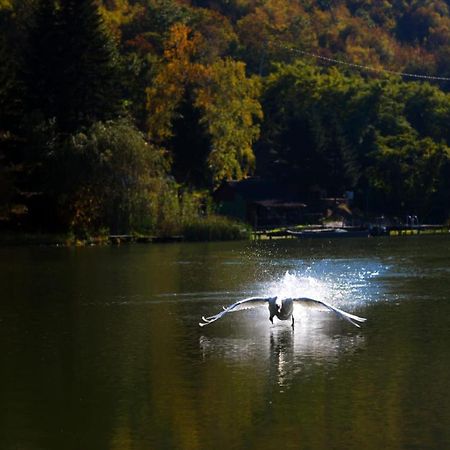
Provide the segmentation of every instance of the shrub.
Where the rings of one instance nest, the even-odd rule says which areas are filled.
[[[107,122],[97,122],[85,132],[69,136],[55,154],[51,163],[57,167],[57,177],[54,183],[66,187],[59,194],[58,201],[64,222],[77,234],[83,233],[104,227],[108,228],[114,233],[127,233],[135,229],[154,226],[149,220],[152,194],[161,190],[167,167],[167,163],[162,151],[146,142],[142,134],[125,119]]]

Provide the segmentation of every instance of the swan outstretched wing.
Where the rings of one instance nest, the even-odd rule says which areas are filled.
[[[345,320],[349,321],[349,322],[358,327],[361,327],[357,322],[365,322],[366,319],[346,312],[323,301],[304,297],[299,298],[293,298],[294,302],[299,303],[305,306],[317,308],[323,310],[328,310],[332,311]]]
[[[208,317],[202,317],[203,322],[201,322],[198,324],[202,327],[216,321],[228,313],[233,312],[244,310],[266,305],[270,299],[270,297],[251,297],[244,299],[240,300],[229,306],[223,308],[223,311],[221,311],[215,315]]]

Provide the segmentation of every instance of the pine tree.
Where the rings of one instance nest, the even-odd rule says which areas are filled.
[[[64,50],[61,55],[61,63],[64,68],[64,73],[62,78],[63,84],[61,117],[63,117],[63,127],[70,129],[75,129],[81,125],[86,125],[98,120],[112,119],[120,112],[119,69],[119,57],[112,39],[108,36],[95,2],[91,0],[64,0],[61,4],[60,16],[61,20],[61,33],[65,43]]]
[[[27,89],[26,102],[29,111],[37,111],[47,120],[54,119],[59,130],[65,132],[72,132],[83,126],[87,126],[96,121],[111,119],[117,116],[120,112],[119,59],[114,43],[107,33],[94,0],[41,0],[36,10],[34,23],[29,33],[28,45],[25,54],[24,80]]]
[[[23,56],[23,64],[21,70],[25,90],[23,103],[24,111],[24,116],[39,116],[38,119],[52,119],[58,115],[59,82],[61,77],[60,55],[61,51],[61,42],[55,5],[54,0],[41,0],[37,6],[30,21],[26,43]]]

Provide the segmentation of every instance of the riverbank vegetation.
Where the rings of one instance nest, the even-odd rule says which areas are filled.
[[[238,2],[162,0],[0,0],[0,225],[9,230],[71,233],[76,236],[110,233],[141,233],[162,236],[185,234],[193,239],[242,237],[242,226],[215,216],[211,194],[222,181],[256,175],[292,186],[305,194],[317,188],[332,196],[354,191],[354,207],[368,214],[415,214],[430,222],[446,222],[450,212],[450,81],[450,8],[446,1],[382,2],[269,0],[243,0]],[[318,59],[317,55],[372,67],[368,70]],[[386,72],[382,69],[441,77],[425,80]]]

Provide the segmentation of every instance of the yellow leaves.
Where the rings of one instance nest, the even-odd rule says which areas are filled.
[[[251,146],[259,135],[259,127],[255,124],[256,120],[262,118],[262,109],[257,99],[260,89],[259,79],[246,77],[244,64],[230,59],[217,61],[208,68],[207,75],[207,82],[197,89],[196,106],[203,110],[202,122],[206,125],[211,138],[213,149],[208,159],[208,163],[213,175],[214,182],[218,184],[224,179],[238,179],[247,175],[253,170],[255,159]]]
[[[204,63],[211,63],[223,54],[228,53],[231,45],[238,46],[238,38],[231,23],[227,18],[216,11],[204,8],[200,8],[195,10],[196,20],[196,29],[202,34],[202,41],[198,49],[199,54]]]
[[[151,87],[147,88],[147,108],[149,112],[148,127],[149,138],[158,144],[172,136],[171,124],[175,114],[176,109],[184,94],[186,85],[198,82],[202,75],[204,70],[201,64],[195,62],[197,48],[202,38],[198,33],[192,33],[189,27],[181,23],[177,23],[171,27],[164,51],[160,67]]]
[[[240,21],[239,26],[243,32],[245,27],[251,25],[251,28],[258,28],[267,32],[279,35],[290,30],[298,19],[306,14],[304,10],[301,6],[299,2],[292,2],[284,0],[268,0],[268,1],[255,8],[254,12],[250,14]]]
[[[259,127],[255,122],[262,118],[262,109],[258,99],[261,87],[259,77],[247,78],[244,63],[228,59],[219,59],[208,65],[198,61],[197,52],[202,43],[202,37],[197,33],[193,33],[185,24],[177,23],[171,29],[166,43],[160,68],[151,86],[147,89],[148,131],[150,139],[157,143],[162,143],[172,136],[172,124],[177,113],[177,109],[186,91],[190,89],[190,95],[194,100],[194,106],[202,112],[201,123],[206,126],[212,146],[208,161],[214,182],[218,183],[225,179],[239,179],[253,171],[255,159],[251,146],[259,135]]]
[[[200,34],[196,32],[192,32],[190,28],[184,24],[180,23],[176,23],[171,27],[168,39],[165,46],[164,57],[167,61],[175,62],[188,67],[192,59],[196,54],[197,50],[202,42],[202,38]]]
[[[0,0],[0,11],[3,10],[11,10],[13,9],[13,5],[12,0]]]
[[[358,64],[367,65],[375,69],[382,70],[384,65],[380,64],[378,53],[374,49],[359,45],[359,44],[348,43],[346,49],[347,54],[351,56],[353,61]]]
[[[318,46],[316,29],[312,25],[310,18],[311,13],[306,13],[302,2],[291,0],[269,0],[258,4],[250,13],[238,20],[236,28],[241,44],[245,49],[247,63],[252,70],[261,74],[270,71],[270,62],[291,59],[292,53],[287,49],[294,48],[308,49]]]
[[[108,27],[116,38],[120,38],[121,33],[120,28],[124,25],[131,23],[135,18],[143,13],[144,7],[138,3],[130,4],[128,0],[110,0],[106,6],[104,1],[99,4],[99,11]]]

